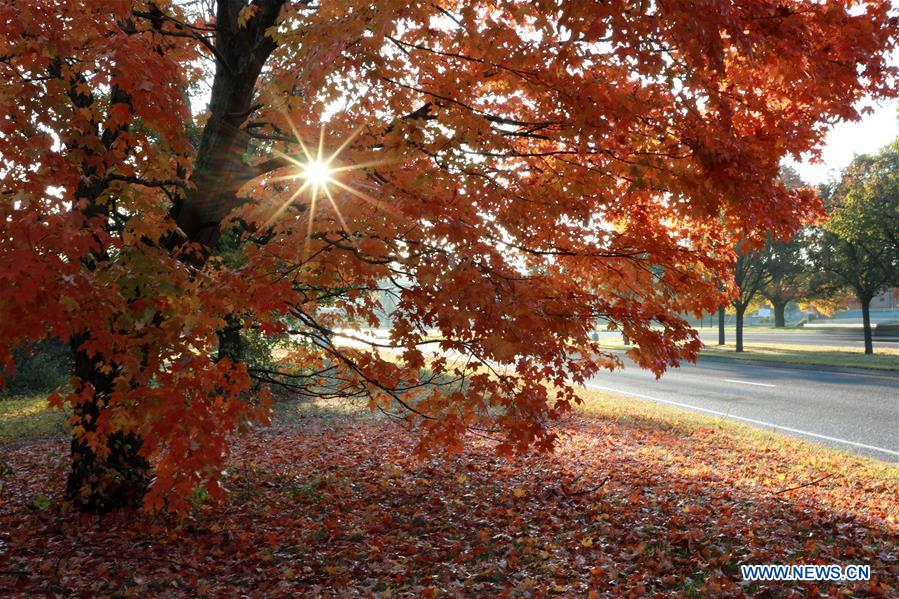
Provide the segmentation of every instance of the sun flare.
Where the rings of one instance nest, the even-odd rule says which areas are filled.
[[[341,142],[333,152],[325,152],[324,128],[320,132],[317,149],[308,147],[296,127],[287,119],[294,136],[294,142],[301,152],[288,152],[275,149],[274,153],[290,166],[290,172],[282,176],[274,177],[271,181],[299,181],[303,183],[285,200],[276,207],[262,227],[267,228],[279,219],[287,208],[296,201],[305,201],[308,206],[308,221],[304,252],[304,256],[309,254],[309,242],[315,226],[316,213],[319,199],[327,199],[341,227],[349,238],[352,234],[334,196],[346,194],[362,201],[379,210],[384,210],[394,215],[396,213],[388,206],[343,179],[355,171],[361,171],[384,164],[383,160],[342,164],[337,163],[338,157],[352,142],[362,130],[358,129]]]
[[[333,170],[327,162],[319,159],[313,159],[306,163],[302,168],[299,176],[304,179],[309,185],[315,189],[321,190],[332,181]]]

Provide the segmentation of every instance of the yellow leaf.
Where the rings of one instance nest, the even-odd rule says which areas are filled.
[[[525,492],[523,489],[519,488],[515,488],[513,491],[513,495],[517,498],[522,498],[525,496]]]
[[[59,301],[66,307],[68,311],[74,311],[79,307],[79,303],[73,298],[69,296],[63,296]]]
[[[581,540],[580,545],[585,548],[589,548],[593,546],[593,542],[592,538],[585,538]]]
[[[237,20],[238,27],[242,29],[246,26],[247,22],[253,18],[259,10],[261,6],[253,4],[250,4],[246,6],[239,12]]]

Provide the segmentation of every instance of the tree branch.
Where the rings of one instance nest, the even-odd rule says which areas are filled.
[[[104,182],[118,181],[140,185],[146,187],[161,187],[176,186],[184,189],[188,189],[189,185],[186,181],[179,179],[152,180],[134,176],[126,176],[114,174],[110,174],[105,177]]]

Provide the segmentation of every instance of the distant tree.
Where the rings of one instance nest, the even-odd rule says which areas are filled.
[[[736,352],[744,352],[743,333],[744,315],[750,305],[769,280],[766,265],[767,253],[765,248],[755,249],[746,241],[741,241],[737,246],[736,252],[737,256],[734,266],[734,293],[731,302],[736,314]]]
[[[808,261],[805,245],[807,241],[805,234],[801,232],[789,240],[778,240],[770,237],[765,248],[765,264],[768,280],[760,290],[761,295],[771,303],[774,311],[775,327],[785,327],[785,312],[787,304],[791,301],[797,301],[808,297],[811,284],[811,267]],[[788,166],[782,166],[780,180],[788,189],[796,189],[808,187],[796,170]]]
[[[852,294],[841,291],[835,294],[819,291],[813,282],[810,291],[810,295],[809,299],[798,302],[801,310],[808,312],[813,312],[828,317],[833,316],[836,312],[846,309],[850,300],[854,298]],[[814,277],[818,279],[821,277]]]
[[[800,233],[789,241],[769,240],[764,250],[765,258],[766,281],[759,291],[773,306],[775,327],[784,328],[786,307],[789,302],[805,299],[809,296],[812,282],[811,269],[805,250],[806,234]]]
[[[827,277],[833,288],[844,288],[851,291],[861,303],[866,354],[873,354],[873,347],[870,317],[870,303],[875,296],[890,287],[899,283],[899,209],[899,139],[875,154],[858,156],[845,171],[840,180],[824,187],[822,193],[831,218],[818,232],[813,255],[819,272]]]

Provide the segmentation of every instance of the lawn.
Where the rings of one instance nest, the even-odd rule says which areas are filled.
[[[744,352],[737,353],[731,340],[726,346],[705,345],[700,356],[714,359],[747,360],[814,366],[869,369],[899,371],[899,352],[879,347],[875,341],[875,355],[865,355],[862,347],[857,348],[841,346],[815,346],[748,342],[744,344]],[[619,342],[609,343],[601,341],[603,349],[622,352],[630,347]]]
[[[47,408],[46,394],[35,394],[8,398],[0,397],[0,445],[14,442],[23,439],[31,440],[49,436],[58,435],[63,431],[67,415],[63,411]]]
[[[811,346],[780,344],[746,343],[744,347],[745,351],[738,353],[733,345],[720,346],[708,345],[703,348],[702,356],[723,359],[768,361],[792,364],[873,369],[882,370],[899,370],[899,355],[896,351],[875,347],[875,355],[865,355],[862,348],[853,348],[829,346]]]
[[[227,479],[231,494],[223,505],[206,505],[198,495],[194,513],[181,521],[122,512],[86,519],[67,512],[58,495],[67,441],[40,428],[1,449],[6,465],[0,487],[0,592],[132,596],[209,596],[260,595],[421,597],[453,596],[740,596],[764,592],[776,597],[811,593],[895,596],[898,573],[895,546],[899,508],[895,494],[899,479],[898,468],[738,425],[643,402],[588,391],[583,408],[560,423],[556,453],[508,460],[496,456],[490,440],[474,436],[462,454],[419,461],[411,457],[412,440],[404,423],[373,416],[348,402],[279,403],[274,426],[242,437],[230,459]],[[873,579],[866,583],[744,583],[738,566],[765,563],[870,564]]]
[[[808,329],[801,326],[790,326],[780,327],[757,325],[753,325],[743,328],[748,333],[758,332],[771,333],[804,333],[815,334],[816,332],[811,329]],[[697,331],[704,332],[713,331],[718,332],[717,319],[713,326],[709,326],[707,322],[704,326],[695,327]],[[725,325],[725,331],[731,335],[736,331],[736,326],[732,324]]]

